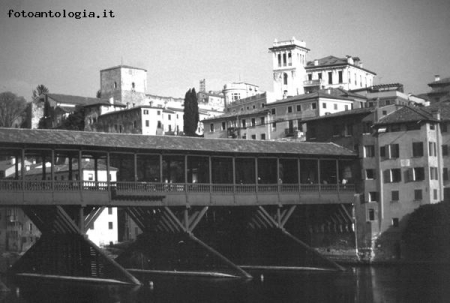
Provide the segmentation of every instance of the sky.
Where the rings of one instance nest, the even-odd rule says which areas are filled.
[[[365,68],[378,74],[373,84],[403,83],[406,93],[420,94],[431,91],[427,84],[435,80],[433,75],[450,76],[450,1],[446,0],[340,0],[225,0],[123,0],[95,1],[76,0],[0,0],[0,92],[10,91],[31,101],[32,90],[42,83],[53,93],[95,97],[100,87],[100,70],[122,64],[147,69],[147,93],[162,96],[183,97],[188,89],[195,87],[198,91],[200,79],[206,79],[206,90],[221,90],[226,83],[242,81],[260,86],[260,91],[273,91],[272,76],[272,58],[268,50],[276,39],[280,41],[296,38],[304,41],[310,50],[307,56],[308,61],[332,55],[337,57],[356,56],[362,60]],[[14,17],[14,13],[50,11],[54,12],[94,12],[102,18],[34,18]],[[113,14],[114,18],[103,18],[104,10]],[[13,9],[12,17],[7,15]]]

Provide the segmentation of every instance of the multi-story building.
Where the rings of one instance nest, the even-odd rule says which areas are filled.
[[[347,92],[341,89],[327,89],[313,93],[300,95],[276,101],[272,101],[276,98],[267,92],[259,95],[237,101],[227,106],[225,114],[211,118],[208,118],[202,121],[206,126],[206,130],[204,134],[206,138],[218,138],[259,139],[303,138],[306,129],[303,125],[303,120],[307,118],[328,115],[335,112],[350,110],[353,108],[359,108],[364,106],[366,100],[363,96]]]
[[[427,85],[431,87],[431,92],[428,93],[428,97],[429,97],[431,102],[449,102],[450,100],[450,77],[441,79],[439,75],[436,75],[435,78],[434,82],[432,82]]]
[[[333,56],[329,56],[324,58],[312,60],[307,63],[305,69],[307,74],[307,78],[304,83],[305,92],[312,92],[324,88],[342,88],[349,91],[360,88],[369,87],[373,85],[373,80],[376,74],[368,69],[363,68],[363,65],[359,57],[346,56],[346,58],[340,58]]]
[[[404,93],[403,85],[399,83],[394,83],[390,84],[385,84],[375,85],[368,87],[361,88],[352,90],[353,93],[357,93],[363,95],[368,99],[366,105],[366,106],[371,107],[381,107],[390,105],[394,104],[401,105],[419,105],[423,106],[426,105],[426,100],[417,96],[410,94]]]
[[[223,90],[224,102],[225,108],[229,104],[238,100],[243,99],[259,94],[259,86],[243,82],[234,82],[232,83],[225,84]]]
[[[345,147],[359,151],[360,158],[359,163],[361,169],[360,184],[357,188],[360,196],[359,204],[355,207],[357,222],[358,248],[368,247],[374,250],[376,258],[388,259],[401,257],[401,233],[407,223],[407,215],[421,205],[439,202],[449,198],[447,187],[450,185],[447,168],[450,163],[448,148],[449,137],[447,127],[450,121],[450,103],[439,103],[427,107],[393,105],[381,107],[357,109],[352,111],[332,114],[328,116],[314,118],[307,121],[308,128],[307,141],[315,141],[334,142]],[[317,131],[311,133],[312,128]]]

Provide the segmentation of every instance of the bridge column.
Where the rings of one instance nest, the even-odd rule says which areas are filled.
[[[17,275],[26,276],[61,278],[92,279],[107,280],[114,283],[141,284],[138,280],[107,255],[93,243],[85,237],[83,232],[86,222],[81,208],[54,206],[24,206],[23,209],[25,213],[42,232],[41,238],[13,265],[9,272]],[[88,222],[92,222],[94,214],[90,214]],[[79,216],[79,222],[75,221]]]

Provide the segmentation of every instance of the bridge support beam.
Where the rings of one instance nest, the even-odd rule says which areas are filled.
[[[312,248],[302,241],[287,231],[284,226],[287,222],[295,210],[296,206],[290,206],[288,210],[284,209],[282,212],[280,207],[277,208],[276,214],[269,214],[267,210],[263,207],[259,206],[258,214],[263,217],[276,228],[282,232],[282,234],[293,240],[297,244],[301,246],[301,247],[309,252],[314,256],[321,259],[326,263],[332,267],[338,270],[344,271],[346,269],[335,262],[323,256],[313,248]],[[276,219],[275,221],[274,216]]]
[[[175,208],[163,207],[157,208],[135,207],[128,207],[126,210],[129,215],[144,232],[129,249],[119,256],[117,260],[126,267],[132,267],[136,270],[146,270],[150,272],[176,272],[180,274],[230,276],[240,277],[248,279],[253,277],[218,251],[195,236],[193,232],[207,212],[208,207],[196,208]]]
[[[107,280],[111,282],[115,281],[120,283],[137,284],[141,284],[138,280],[107,255],[93,243],[85,237],[82,231],[85,225],[83,220],[78,217],[83,215],[80,210],[72,207],[65,209],[60,206],[27,206],[22,208],[26,214],[39,229],[42,233],[41,237],[13,266],[9,272],[13,274],[28,274],[37,275],[41,277],[49,276],[53,277],[57,276],[74,278],[79,280],[84,278],[89,279]]]

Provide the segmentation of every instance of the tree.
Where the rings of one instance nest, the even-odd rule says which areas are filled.
[[[35,90],[33,90],[32,100],[34,100],[42,94],[47,93],[49,92],[48,88],[44,85],[40,84],[42,85],[38,85]]]
[[[0,127],[12,127],[14,122],[16,122],[23,114],[27,106],[27,103],[23,97],[19,97],[13,93],[9,92],[4,92],[0,94]]]
[[[196,132],[199,120],[199,111],[196,91],[194,87],[186,92],[184,102],[184,114],[183,118],[184,122],[184,131],[185,135],[190,136],[197,136]]]
[[[84,117],[85,111],[84,106],[80,105],[77,105],[74,112],[72,113],[64,120],[59,128],[61,129],[72,130],[77,130],[84,131],[85,123],[84,124],[85,115]]]

